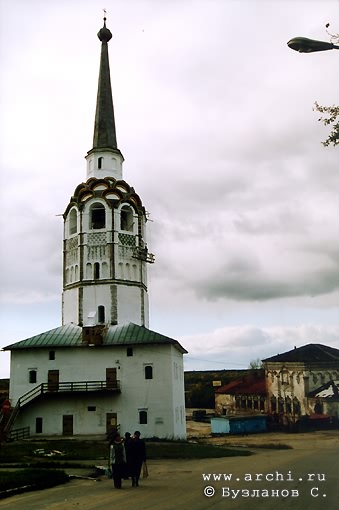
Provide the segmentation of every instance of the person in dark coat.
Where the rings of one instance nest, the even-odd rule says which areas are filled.
[[[132,479],[132,487],[138,487],[141,471],[142,465],[146,460],[146,453],[145,442],[140,437],[140,432],[136,430],[129,445],[129,459],[130,471]]]
[[[112,476],[115,488],[121,489],[122,485],[122,478],[124,477],[126,469],[126,454],[124,444],[122,439],[119,433],[116,433],[113,437],[110,443],[110,463],[112,470]]]
[[[124,479],[128,479],[131,475],[130,456],[130,447],[132,439],[131,437],[131,433],[127,432],[125,434],[124,442],[126,457],[126,467]]]

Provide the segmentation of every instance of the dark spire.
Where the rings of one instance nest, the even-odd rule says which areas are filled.
[[[99,74],[97,98],[95,121],[93,140],[93,149],[109,148],[118,151],[117,145],[115,124],[113,103],[110,76],[108,49],[108,41],[113,37],[110,31],[106,26],[106,18],[104,18],[104,25],[98,33],[98,37],[102,43],[101,50],[100,69]]]

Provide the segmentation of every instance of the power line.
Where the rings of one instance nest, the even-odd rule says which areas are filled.
[[[185,356],[184,359],[184,361],[190,360],[201,361],[209,363],[214,363],[226,365],[228,365],[231,363],[228,361],[210,360],[207,359],[197,358],[189,356]],[[243,367],[244,365],[244,363],[238,363],[232,362],[232,365]]]

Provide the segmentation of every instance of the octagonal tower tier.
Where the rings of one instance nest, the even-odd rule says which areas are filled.
[[[154,256],[148,252],[146,241],[146,212],[139,195],[122,179],[122,164],[124,159],[117,145],[108,53],[108,42],[112,36],[106,25],[106,19],[103,27],[97,35],[101,41],[101,53],[97,100],[93,141],[93,147],[87,154],[87,182],[77,186],[64,214],[63,300],[62,304],[63,325],[71,322],[84,326],[90,326],[131,322],[148,327],[149,319],[147,285],[147,263],[154,263]]]

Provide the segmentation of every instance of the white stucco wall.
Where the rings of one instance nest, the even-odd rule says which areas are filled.
[[[148,295],[146,291],[135,286],[119,285],[117,288],[117,293],[118,297],[117,301],[118,307],[118,323],[132,322],[138,325],[143,325],[148,328],[149,322],[149,310]],[[142,306],[145,308],[142,314]],[[143,304],[142,301],[142,295],[143,297]]]
[[[111,176],[118,180],[122,179],[122,169],[123,159],[122,155],[112,152],[114,151],[101,150],[96,150],[85,157],[87,161],[87,180],[91,177],[95,177],[99,179],[103,178],[107,176]],[[99,169],[98,160],[101,156],[103,158],[101,162],[101,167]]]
[[[93,313],[97,314],[98,308],[101,305],[105,307],[105,322],[110,323],[112,319],[111,314],[111,290],[109,285],[91,285],[83,288],[83,325],[92,325],[89,315]]]
[[[69,289],[63,292],[62,297],[62,325],[70,323],[78,324],[79,319],[78,316],[78,311],[79,291],[78,287],[76,288]]]
[[[138,428],[145,437],[185,437],[186,429],[184,406],[184,388],[182,355],[172,345],[134,345],[133,356],[127,356],[127,347],[93,347],[65,348],[55,349],[55,360],[49,360],[48,349],[31,349],[24,351],[12,351],[10,397],[13,406],[21,396],[42,383],[47,383],[49,370],[59,370],[59,382],[82,381],[106,381],[106,368],[117,368],[117,378],[121,384],[121,394],[109,393],[105,395],[86,393],[73,393],[74,397],[49,400],[45,398],[23,408],[24,412],[15,424],[15,428],[29,425],[33,434],[35,430],[35,420],[37,416],[43,418],[43,433],[47,435],[52,434],[61,434],[60,422],[62,414],[74,414],[74,434],[104,434],[106,430],[106,413],[117,412],[117,420],[121,427],[121,431],[133,431]],[[153,369],[153,379],[145,379],[144,365],[151,365]],[[37,384],[29,384],[29,372],[32,368],[37,371]],[[147,424],[139,424],[139,410],[147,411]],[[87,411],[87,405],[98,405],[95,413]]]

